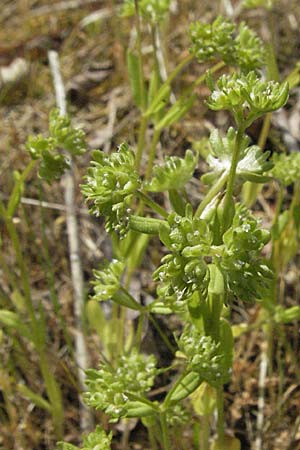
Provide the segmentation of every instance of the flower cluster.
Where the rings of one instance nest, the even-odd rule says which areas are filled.
[[[283,153],[281,154],[274,154],[272,160],[274,164],[274,168],[272,170],[272,175],[279,181],[284,185],[287,186],[299,180],[300,166],[300,152],[294,152],[288,155]]]
[[[133,193],[140,187],[141,183],[138,174],[135,169],[135,160],[133,152],[130,150],[127,144],[122,144],[118,149],[118,151],[108,155],[101,151],[94,151],[94,159],[85,179],[86,183],[82,187],[82,191],[87,200],[93,202],[91,212],[96,215],[104,215],[106,218],[106,228],[109,233],[114,230],[120,232],[121,235],[126,233],[130,211],[130,206]]]
[[[155,377],[157,373],[155,356],[145,356],[134,351],[129,355],[124,355],[118,358],[116,362],[116,369],[107,363],[101,364],[99,370],[91,369],[87,370],[87,380],[86,378],[87,391],[84,396],[86,403],[94,408],[102,410],[111,417],[112,421],[116,421],[121,417],[133,416],[137,409],[142,413],[140,409],[143,403],[135,401],[137,396],[143,399],[145,393],[149,391],[153,385]]]
[[[124,263],[120,261],[116,260],[112,260],[108,266],[102,270],[94,270],[93,272],[95,279],[92,284],[94,285],[94,294],[93,298],[99,301],[104,301],[112,298],[113,296],[118,290],[120,288],[121,278],[124,268]]]
[[[209,273],[203,257],[208,254],[212,241],[212,237],[205,221],[193,216],[192,209],[188,206],[184,217],[174,213],[170,214],[167,227],[161,229],[160,238],[165,245],[173,252],[162,258],[162,265],[154,272],[154,279],[160,281],[158,288],[158,295],[171,303],[184,300],[190,297],[195,291],[206,292],[209,279]]]
[[[66,169],[70,168],[68,157],[63,151],[67,151],[73,156],[79,155],[84,153],[86,147],[84,138],[85,134],[81,129],[73,128],[69,117],[60,115],[59,111],[55,109],[50,113],[49,120],[49,137],[47,138],[40,135],[35,137],[31,136],[27,139],[26,147],[33,159],[39,159],[40,161],[39,175],[49,183],[54,179],[59,179]]]
[[[104,430],[102,430],[100,426],[97,426],[95,431],[91,433],[83,439],[83,446],[81,449],[78,447],[68,443],[64,442],[59,442],[57,445],[57,450],[110,450],[111,448],[112,433],[106,434]]]
[[[249,124],[258,117],[268,112],[274,111],[282,107],[286,102],[288,98],[289,87],[287,82],[281,84],[273,81],[265,81],[260,78],[253,71],[245,75],[240,75],[236,73],[229,75],[224,75],[219,78],[217,82],[217,87],[212,93],[207,102],[209,107],[214,110],[228,110],[232,112],[235,118],[238,123],[244,122],[248,119]]]
[[[231,373],[231,365],[232,361],[223,354],[220,343],[215,342],[211,336],[204,335],[195,328],[193,327],[187,327],[181,336],[178,344],[180,349],[186,356],[188,360],[188,365],[191,370],[200,374],[201,378],[213,386],[225,383],[229,381]]]
[[[243,205],[237,205],[236,211],[231,228],[224,234],[223,239],[225,246],[221,261],[221,267],[224,277],[227,282],[227,290],[242,300],[249,301],[262,298],[273,276],[272,271],[260,257],[261,250],[270,239],[270,234],[267,230],[259,228],[258,222]]]
[[[162,192],[173,189],[181,189],[192,177],[198,162],[198,156],[194,154],[191,150],[187,150],[184,158],[176,157],[178,156],[167,157],[164,164],[161,166],[155,166],[153,170],[153,178],[145,185],[145,189],[152,192]]]
[[[237,31],[235,24],[221,16],[218,16],[212,24],[204,24],[198,21],[190,25],[190,36],[192,43],[191,52],[200,61],[216,59],[220,59],[230,65],[235,65],[246,71],[256,69],[262,66],[264,52],[262,43],[259,37],[245,23],[241,23]]]

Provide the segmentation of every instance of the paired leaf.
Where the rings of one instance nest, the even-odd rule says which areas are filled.
[[[210,144],[210,153],[207,158],[208,163],[211,171],[206,173],[202,176],[202,181],[207,184],[212,184],[225,172],[229,173],[235,146],[237,133],[233,128],[229,128],[226,137],[222,137],[217,129],[213,130],[210,136],[209,142]],[[258,146],[248,146],[250,141],[249,137],[245,135],[241,141],[239,153],[239,160],[236,171],[236,176],[241,178],[245,181],[264,182],[268,181],[270,177],[265,176],[265,172],[269,171],[273,166],[272,162],[268,160],[270,152],[262,152]]]

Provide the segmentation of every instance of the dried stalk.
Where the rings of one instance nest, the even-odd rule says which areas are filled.
[[[75,353],[76,363],[78,367],[78,376],[81,391],[85,390],[85,379],[84,372],[89,366],[88,355],[83,328],[83,324],[82,320],[84,307],[83,282],[83,278],[80,255],[78,232],[78,226],[76,214],[75,197],[75,187],[73,165],[71,156],[67,154],[70,161],[70,168],[65,174],[63,178],[64,194],[65,200],[67,229],[69,248],[69,255],[74,296],[75,335]],[[53,51],[49,51],[48,56],[54,84],[56,99],[56,103],[62,115],[66,115],[66,97],[65,90],[60,70],[59,59],[57,52]],[[92,416],[79,397],[80,405],[80,423],[81,431],[89,431],[92,427]]]
[[[258,407],[256,427],[258,429],[256,430],[257,434],[255,444],[255,450],[262,450],[263,427],[264,423],[264,417],[265,395],[265,385],[268,365],[268,361],[267,354],[265,350],[262,351],[261,358],[260,369],[258,385],[259,390]]]

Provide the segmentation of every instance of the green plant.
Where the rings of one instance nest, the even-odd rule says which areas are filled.
[[[270,232],[260,228],[259,223],[247,208],[235,201],[236,192],[247,179],[263,183],[271,178],[267,175],[273,164],[268,161],[269,153],[263,154],[257,146],[249,146],[249,139],[245,133],[246,129],[259,117],[284,105],[288,95],[288,85],[264,81],[251,71],[248,75],[239,74],[221,76],[207,103],[214,110],[226,109],[232,112],[238,130],[230,129],[224,138],[216,130],[211,134],[208,160],[211,170],[202,179],[212,185],[196,210],[192,208],[187,195],[182,196],[177,192],[171,203],[173,210],[167,213],[147,194],[153,192],[174,191],[176,178],[178,190],[182,190],[192,175],[197,161],[190,152],[183,158],[167,158],[164,165],[153,169],[153,178],[149,175],[144,182],[134,170],[134,156],[123,143],[117,152],[101,160],[101,171],[107,174],[113,162],[123,157],[124,148],[130,160],[131,171],[120,185],[120,195],[116,183],[110,183],[109,177],[115,177],[118,172],[109,174],[107,183],[95,171],[91,170],[82,189],[96,214],[104,214],[109,223],[122,223],[121,228],[115,226],[109,230],[113,233],[120,231],[119,251],[125,262],[114,262],[102,272],[96,272],[95,289],[97,299],[106,300],[109,294],[114,302],[140,311],[141,318],[153,314],[158,306],[164,304],[168,311],[179,314],[185,324],[185,328],[178,341],[181,356],[182,374],[175,382],[162,402],[150,401],[138,385],[147,376],[152,377],[150,369],[139,365],[139,378],[128,369],[135,370],[135,363],[126,363],[128,356],[121,356],[113,369],[104,364],[100,371],[88,372],[88,388],[86,396],[88,403],[105,411],[114,420],[124,417],[150,417],[160,421],[162,446],[168,450],[172,445],[167,426],[169,409],[178,405],[204,382],[209,382],[217,391],[218,439],[213,446],[219,446],[226,442],[223,414],[223,385],[229,381],[233,355],[233,340],[231,328],[223,313],[225,306],[235,297],[245,301],[263,299],[270,290],[273,276],[270,266],[261,256],[261,251],[270,238]],[[120,284],[120,276],[130,255],[128,249],[122,254],[124,240],[132,239],[132,232],[158,236],[168,250],[154,274],[154,278],[158,283],[156,300],[145,308],[130,296],[127,285]],[[134,205],[134,199],[144,201],[160,218],[153,217],[143,214],[144,208],[128,209],[129,204]],[[114,195],[121,215],[117,219],[111,206]],[[102,199],[103,183],[107,185],[108,209]],[[133,360],[145,358],[133,351]],[[154,383],[146,382],[147,390]],[[135,339],[133,349],[140,345]],[[124,363],[129,372],[123,373]]]
[[[169,2],[142,1],[125,1],[123,15],[136,15],[137,38],[136,49],[128,51],[127,60],[133,99],[141,114],[136,148],[130,149],[127,143],[121,144],[116,151],[108,154],[98,150],[93,153],[93,158],[81,188],[93,215],[104,217],[106,230],[112,237],[114,259],[103,268],[94,271],[94,294],[87,304],[87,314],[92,325],[102,335],[98,325],[105,322],[95,302],[112,301],[113,309],[109,327],[118,326],[116,344],[105,352],[98,369],[87,370],[85,401],[88,405],[104,412],[112,422],[130,418],[141,419],[148,432],[152,448],[172,449],[176,436],[176,427],[183,426],[187,419],[190,400],[195,410],[202,411],[199,415],[208,416],[217,409],[217,437],[209,448],[209,420],[204,421],[205,436],[201,444],[201,450],[241,447],[238,439],[226,436],[224,416],[224,385],[230,381],[234,354],[234,345],[229,308],[235,299],[247,302],[260,301],[273,312],[275,323],[284,323],[299,317],[299,308],[282,309],[269,302],[276,282],[277,268],[273,257],[268,262],[262,253],[270,238],[274,242],[293,218],[294,224],[299,201],[296,195],[291,214],[276,217],[271,233],[262,227],[255,214],[238,200],[238,196],[246,182],[266,183],[276,176],[284,185],[294,181],[296,170],[286,180],[284,164],[299,166],[296,158],[291,162],[278,157],[272,158],[257,145],[251,145],[247,130],[255,120],[281,108],[288,100],[289,84],[265,80],[260,74],[264,53],[262,42],[243,22],[239,27],[220,16],[211,24],[194,23],[190,28],[191,46],[190,53],[163,82],[158,69],[156,41],[153,37],[153,68],[148,81],[145,76],[144,60],[141,45],[143,35],[142,22],[148,22],[151,30],[164,19],[169,8]],[[213,130],[208,141],[207,171],[200,180],[207,188],[203,199],[195,207],[186,188],[197,167],[199,155],[189,149],[183,157],[165,156],[162,165],[155,165],[156,150],[162,132],[175,124],[190,111],[196,99],[195,88],[206,80],[211,93],[205,104],[213,111],[229,111],[235,124],[225,135],[219,130]],[[65,147],[74,154],[80,154],[84,148],[82,132],[69,131],[70,121],[53,113],[50,120],[50,138],[30,138],[28,148],[33,158],[41,161],[40,175],[60,176],[67,164],[65,157],[56,147]],[[155,323],[155,314],[176,314],[184,326],[175,335],[178,351],[159,328],[163,343],[175,354],[171,367],[159,367],[154,356],[140,352],[144,318]],[[130,293],[131,276],[141,263],[151,237],[161,242],[162,256],[153,274],[156,290],[153,301],[145,306]],[[195,57],[200,62],[217,62],[207,73],[203,74],[172,103],[170,99],[172,83],[179,73]],[[157,376],[163,373],[173,376],[174,368],[179,372],[165,389],[165,397],[157,399],[150,395]],[[99,429],[84,441],[84,448],[109,448],[111,437]],[[125,340],[125,308],[133,309],[140,317],[134,337]],[[204,404],[208,386],[215,394],[212,407],[199,407],[199,401]],[[227,66],[231,70],[214,82],[212,74]],[[153,126],[152,138],[148,147],[145,135],[150,122]],[[164,195],[168,198],[170,207],[166,210],[160,203]],[[77,448],[70,444],[61,443],[59,447],[65,450]],[[99,322],[93,319],[94,312]],[[52,127],[53,120],[58,126]]]

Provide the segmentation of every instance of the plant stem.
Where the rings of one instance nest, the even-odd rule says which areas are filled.
[[[205,415],[201,417],[201,450],[209,450],[209,416],[207,415]]]
[[[176,350],[165,333],[164,333],[154,317],[150,314],[148,315],[149,319],[160,336],[166,346],[170,351],[173,354],[175,354]]]
[[[155,129],[152,139],[152,140],[149,152],[148,162],[146,170],[145,179],[147,180],[150,178],[152,170],[155,157],[156,149],[158,142],[159,142],[161,130],[159,129]]]
[[[224,395],[223,386],[220,386],[216,389],[217,393],[217,429],[218,441],[222,444],[224,440],[225,433],[224,432]]]
[[[243,137],[244,131],[244,126],[240,126],[237,133],[235,143],[234,149],[231,162],[231,165],[227,182],[227,186],[226,191],[224,202],[224,209],[223,224],[225,223],[226,215],[230,210],[230,204],[232,200],[235,179],[237,166],[239,161],[240,148]]]
[[[221,176],[217,182],[213,185],[199,205],[197,210],[195,214],[195,217],[200,217],[206,207],[221,190],[227,181],[228,177],[228,173],[226,170]]]
[[[166,218],[168,217],[168,214],[165,209],[164,209],[157,203],[151,199],[151,198],[141,191],[137,191],[137,195],[141,198],[140,199],[157,213],[163,217]]]
[[[161,425],[163,442],[164,450],[171,450],[171,447],[168,432],[167,422],[166,417],[166,413],[160,413],[160,421]]]
[[[135,6],[136,17],[137,39],[137,44],[139,60],[139,71],[141,75],[140,80],[140,90],[142,99],[140,100],[142,101],[141,106],[143,112],[146,108],[146,93],[145,89],[143,65],[142,44],[141,22],[140,17],[138,0],[134,0]]]
[[[136,167],[137,171],[139,171],[141,163],[143,152],[145,147],[145,143],[146,139],[145,138],[146,132],[148,125],[148,117],[142,116],[138,135],[138,139],[136,155]]]

